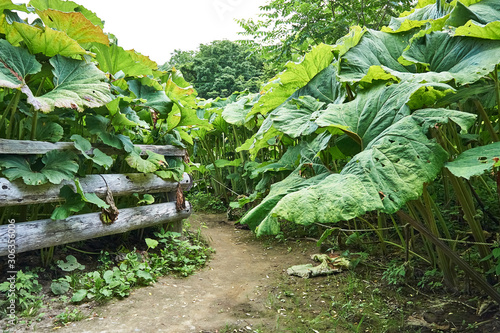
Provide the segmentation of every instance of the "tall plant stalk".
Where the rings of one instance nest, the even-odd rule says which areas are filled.
[[[456,177],[448,171],[447,175],[453,187],[459,203],[463,211],[465,220],[467,221],[471,229],[474,238],[477,243],[482,243],[476,245],[482,258],[484,258],[491,253],[490,249],[485,245],[486,241],[482,227],[475,217],[476,211],[472,198],[472,195],[465,184],[463,180]],[[481,262],[483,268],[486,272],[490,270],[491,264],[489,261],[485,260]]]

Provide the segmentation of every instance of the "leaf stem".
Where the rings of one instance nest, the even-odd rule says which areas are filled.
[[[449,258],[458,266],[488,295],[498,303],[500,303],[500,295],[494,287],[493,287],[480,275],[465,261],[447,246],[445,243],[438,239],[428,230],[420,223],[414,219],[404,212],[400,210],[397,214],[402,220],[408,222],[417,230],[428,239],[435,245],[446,253]]]
[[[9,121],[9,125],[6,131],[6,139],[11,139],[11,134],[14,127],[14,124],[15,116],[20,99],[21,95],[21,91],[19,90],[17,90],[16,94],[14,97],[14,101],[11,108],[11,115]]]
[[[484,108],[480,102],[479,100],[474,100],[474,103],[485,125],[491,136],[492,142],[496,142],[500,141],[498,136],[492,125],[490,120]]]

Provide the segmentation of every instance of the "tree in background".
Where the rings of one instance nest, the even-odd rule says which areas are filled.
[[[261,12],[259,21],[242,19],[237,21],[244,30],[241,35],[253,37],[252,44],[261,48],[262,54],[268,56],[279,65],[291,60],[295,60],[306,53],[313,46],[321,43],[334,44],[336,40],[348,33],[350,27],[355,25],[364,26],[378,30],[382,26],[388,23],[392,15],[397,17],[399,13],[409,9],[413,0],[394,1],[386,0],[270,0],[268,5],[260,7]]]
[[[206,44],[201,44],[198,51],[187,51],[175,50],[171,58],[165,66],[175,67],[181,71],[188,82],[191,82],[197,91],[199,97],[204,98],[229,97],[234,91],[243,91],[258,92],[263,79],[264,65],[263,60],[259,57],[253,54],[250,47],[226,40],[221,40]]]

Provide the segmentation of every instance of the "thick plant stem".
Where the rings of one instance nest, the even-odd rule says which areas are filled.
[[[435,268],[437,267],[438,263],[438,261],[436,257],[436,254],[432,246],[426,238],[421,239],[423,240],[424,246],[429,256],[431,265]],[[407,204],[406,205],[409,211],[412,218],[418,221],[420,219],[419,218],[416,212],[417,209],[414,202],[407,202]]]
[[[14,120],[17,109],[20,99],[21,95],[21,91],[19,90],[18,90],[14,98],[14,101],[11,108],[11,114],[8,127],[6,131],[6,137],[7,139],[11,139],[11,134],[14,127],[15,122]]]
[[[465,219],[468,223],[471,229],[473,235],[476,242],[480,243],[484,243],[486,242],[482,227],[480,223],[475,219],[476,211],[472,199],[471,195],[467,188],[462,180],[451,174],[451,172],[447,171],[447,176],[450,180],[456,194],[457,198],[464,213]],[[482,258],[483,258],[489,255],[491,251],[487,246],[481,244],[477,244],[478,250]],[[491,266],[491,262],[486,260],[482,262],[482,267],[486,272],[490,270]]]
[[[1,118],[0,119],[0,128],[1,130],[4,126],[5,125],[6,127],[6,120],[9,114],[10,110],[11,110],[16,98],[15,99],[15,94],[13,98],[12,98],[7,106],[4,111]]]
[[[32,121],[31,133],[30,140],[35,140],[37,132],[37,128],[38,116],[39,113],[38,110],[34,110]],[[43,77],[40,84],[38,88],[35,96],[39,96],[43,87],[45,80],[47,78]],[[32,105],[31,110],[32,112],[34,108],[34,107]]]
[[[498,78],[498,66],[495,66],[495,69],[493,73],[494,77],[495,85],[495,94],[497,103],[498,115],[499,119],[498,117],[499,127],[500,125],[500,86]]]
[[[498,135],[493,127],[489,118],[484,108],[480,102],[481,101],[475,100],[474,99],[474,103],[487,129],[491,136],[492,142],[496,142],[500,141]]]
[[[433,243],[437,247],[444,251],[448,257],[452,261],[466,273],[476,284],[480,288],[489,296],[498,303],[500,303],[500,295],[494,287],[493,287],[465,261],[453,251],[443,242],[437,238],[419,222],[409,216],[409,215],[402,211],[400,211],[396,214],[404,221],[410,224],[418,231]]]
[[[418,205],[423,211],[421,212],[431,231],[438,239],[440,235],[432,209],[432,201],[426,187],[424,187],[423,194],[422,198],[425,204],[419,202]],[[445,284],[449,287],[455,289],[457,284],[456,275],[454,268],[449,259],[446,255],[441,249],[437,248],[437,250],[439,265],[443,273],[444,279]],[[442,224],[443,232],[449,240],[451,236],[445,223]]]

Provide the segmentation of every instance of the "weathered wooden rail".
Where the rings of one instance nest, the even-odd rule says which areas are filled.
[[[18,253],[100,237],[152,226],[160,224],[171,223],[177,231],[182,230],[182,220],[190,216],[191,212],[190,204],[186,201],[185,208],[179,209],[174,201],[145,206],[120,209],[117,220],[110,224],[106,224],[101,221],[100,213],[76,215],[63,220],[54,220],[48,219],[15,223],[16,245],[16,252]],[[84,193],[94,193],[98,196],[105,197],[108,190],[116,197],[130,195],[134,193],[166,193],[169,201],[177,199],[175,193],[179,186],[184,192],[192,188],[192,177],[185,172],[181,181],[171,181],[162,179],[153,174],[131,173],[129,174],[113,174],[89,175],[79,179]],[[67,184],[75,190],[75,184],[71,181],[64,181],[60,185],[48,184],[37,186],[29,186],[18,180],[11,182],[4,178],[0,178],[0,207],[60,202],[65,200],[59,196],[60,189]],[[46,142],[21,141],[0,139],[0,155],[5,154],[27,155],[38,154],[44,154],[52,150],[69,150],[79,153],[72,142],[50,143]],[[185,157],[186,150],[171,146],[155,146],[139,145],[144,155],[147,150],[170,157]],[[0,257],[8,254],[9,225],[0,225]],[[120,154],[124,152],[106,147],[97,147],[102,151],[112,154]],[[86,153],[92,155],[92,150]]]

